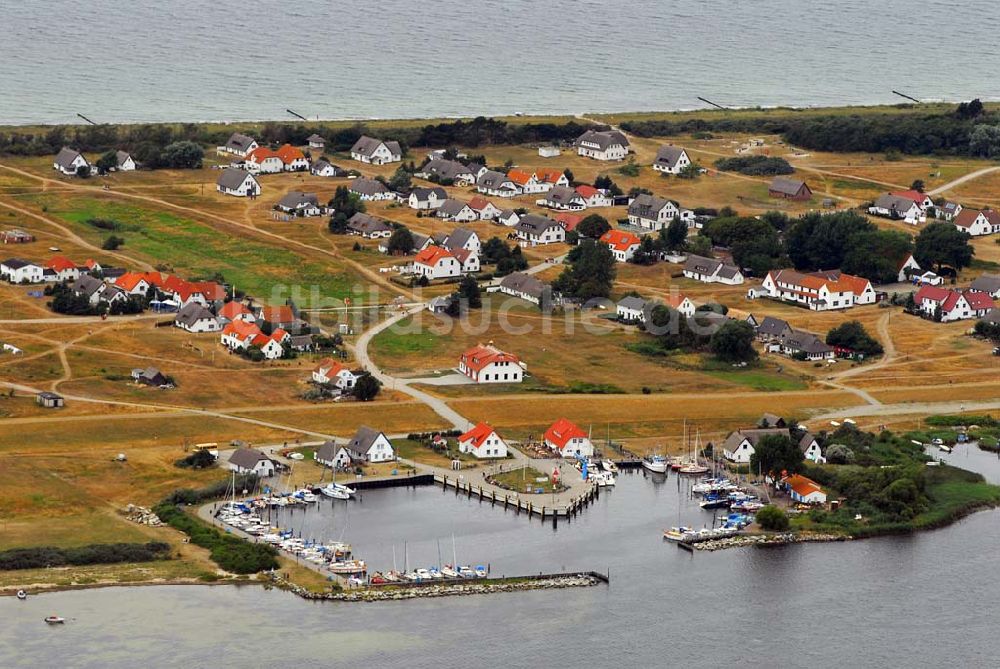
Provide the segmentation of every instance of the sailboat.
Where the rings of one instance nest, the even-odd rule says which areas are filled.
[[[709,467],[699,464],[698,457],[698,450],[700,446],[700,432],[698,430],[691,456],[691,463],[683,467],[679,470],[680,473],[686,475],[702,475],[709,472]]]

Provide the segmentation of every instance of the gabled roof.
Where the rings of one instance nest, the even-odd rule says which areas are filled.
[[[485,442],[495,431],[493,427],[484,422],[480,422],[474,427],[458,437],[459,442],[471,442],[472,446],[477,449],[482,446]]]
[[[461,360],[467,368],[478,372],[489,364],[505,362],[516,364],[520,362],[518,357],[514,355],[503,351],[491,345],[478,345],[466,351],[461,355]]]
[[[278,206],[290,209],[295,209],[300,207],[313,206],[319,206],[319,200],[316,193],[310,193],[299,191],[291,191],[282,197],[278,202]]]
[[[790,179],[785,177],[775,177],[769,185],[769,191],[777,192],[792,196],[797,195],[804,186],[808,188],[803,180]]]
[[[459,162],[445,159],[434,159],[427,162],[420,171],[427,174],[435,175],[443,179],[454,179],[465,176],[474,177],[473,171],[468,167]]]
[[[664,209],[677,208],[670,200],[652,195],[643,193],[636,196],[628,206],[628,214],[642,218],[656,218],[657,214]]]
[[[395,141],[384,141],[364,135],[362,135],[351,148],[351,153],[356,153],[370,157],[377,150],[380,145],[384,144],[391,154],[396,155],[402,154],[399,143]]]
[[[807,452],[811,447],[813,443],[817,441],[813,434],[807,431],[806,431],[799,440],[798,445],[802,452]]]
[[[62,147],[56,156],[54,162],[64,169],[68,170],[73,169],[73,162],[79,157],[83,157],[80,152],[68,147]],[[89,163],[84,156],[84,160],[88,165]]]
[[[480,195],[475,196],[468,202],[468,206],[475,211],[479,212],[485,209],[492,204],[488,199]]]
[[[970,289],[974,291],[978,291],[991,294],[1000,291],[1000,275],[987,273],[979,276],[970,284]]]
[[[270,460],[260,451],[249,448],[237,448],[231,455],[229,459],[229,463],[244,469],[252,469],[260,462]]]
[[[58,255],[53,257],[46,263],[45,267],[52,269],[59,272],[75,269],[77,268],[77,264],[70,260],[66,256]]]
[[[557,222],[544,216],[533,214],[526,214],[520,218],[515,228],[520,231],[533,234],[540,234],[552,227],[561,227]]]
[[[105,287],[104,282],[87,274],[82,274],[72,285],[72,289],[77,292],[88,296],[88,297],[96,293],[100,293]]]
[[[334,440],[326,440],[317,450],[314,457],[317,461],[326,462],[332,462],[340,448]]]
[[[961,293],[972,310],[977,311],[987,309],[992,309],[995,305],[991,296],[984,292],[970,290]]]
[[[38,266],[37,264],[20,258],[11,258],[0,263],[4,266],[10,269],[19,269],[30,266]]]
[[[654,163],[671,168],[675,168],[680,158],[687,153],[684,148],[671,145],[662,146],[658,149]]]
[[[584,216],[576,214],[562,212],[552,216],[552,220],[557,222],[568,232],[574,230],[579,223],[584,219]]]
[[[979,210],[968,208],[964,208],[952,221],[956,226],[969,229],[981,215],[987,220],[988,224],[994,227],[1000,226],[1000,212],[993,210]]]
[[[341,372],[347,370],[347,367],[340,362],[328,357],[321,359],[314,371],[328,377],[332,377],[336,376]]]
[[[281,157],[274,151],[267,147],[262,146],[258,146],[247,154],[246,159],[248,162],[261,163],[265,160],[273,158],[281,161]]]
[[[500,283],[501,288],[508,290],[512,292],[525,294],[540,299],[543,295],[547,286],[542,281],[531,275],[520,272],[515,272],[503,278]]]
[[[129,152],[121,150],[116,150],[116,166],[121,167],[130,157],[131,159],[131,155]]]
[[[584,143],[591,144],[598,146],[601,151],[605,150],[612,146],[619,145],[626,147],[630,145],[628,140],[624,134],[616,130],[597,131],[593,130],[587,130],[577,138],[574,145],[578,146]]]
[[[239,317],[251,314],[250,310],[247,306],[240,302],[233,299],[232,301],[225,303],[219,310],[217,315],[228,320],[235,320]]]
[[[179,310],[175,317],[176,321],[188,326],[194,326],[198,321],[205,320],[210,320],[214,321],[216,318],[214,314],[202,305],[196,302],[193,302],[186,305]]]
[[[834,350],[814,334],[806,331],[792,329],[792,330],[781,337],[781,341],[783,345],[793,350],[813,354],[826,354]]]
[[[229,167],[223,170],[217,180],[217,185],[230,190],[234,190],[240,187],[248,177],[255,180],[250,173],[238,168]]]
[[[364,425],[359,427],[355,435],[345,446],[347,450],[356,454],[363,456],[369,451],[374,443],[383,433],[370,427]]]
[[[567,204],[578,198],[587,197],[578,192],[578,190],[570,186],[557,186],[552,187],[545,196],[545,200],[559,204]]]
[[[314,133],[307,138],[307,143],[325,143],[325,139],[317,134]]]
[[[363,195],[376,195],[385,193],[389,191],[387,187],[379,181],[373,179],[359,178],[352,181],[349,187],[349,191]]]
[[[544,434],[544,439],[560,448],[564,448],[571,439],[578,438],[587,438],[587,434],[575,424],[565,418],[560,418],[548,428]]]
[[[244,134],[234,132],[230,137],[226,144],[226,148],[239,150],[241,152],[245,152],[249,146],[256,141],[254,138]]]
[[[281,159],[284,164],[289,165],[296,161],[305,160],[305,155],[301,150],[287,143],[278,148],[275,153]]]
[[[919,205],[911,198],[905,197],[890,193],[886,193],[875,199],[873,205],[878,208],[904,213],[916,206],[919,208]]]
[[[469,228],[458,227],[447,236],[444,246],[452,251],[463,247],[473,238],[478,239],[477,233],[473,230]]]
[[[617,306],[624,309],[639,311],[643,311],[647,303],[647,300],[636,296],[627,296],[618,301]]]
[[[466,202],[455,199],[448,199],[437,210],[438,215],[444,217],[449,218],[457,216],[467,208],[471,208]]]
[[[222,334],[231,336],[243,341],[261,336],[263,334],[259,327],[254,323],[240,320],[233,320],[222,329]]]
[[[364,234],[370,234],[378,232],[392,231],[392,226],[387,222],[382,219],[360,212],[355,214],[348,220],[347,227],[352,230]]]
[[[507,177],[512,181],[523,187],[535,179],[534,173],[524,171],[517,169],[512,169],[507,172]]]
[[[925,193],[912,189],[907,190],[892,192],[891,195],[898,197],[907,199],[919,205],[922,205],[928,197]]]
[[[295,322],[296,318],[293,308],[289,305],[280,305],[278,306],[266,306],[261,309],[260,316],[262,321],[274,324],[287,323]]]
[[[636,235],[622,230],[612,229],[602,235],[599,241],[607,245],[613,249],[624,253],[634,246],[639,246],[643,240]]]
[[[421,264],[433,267],[437,265],[442,259],[451,258],[455,256],[446,248],[439,246],[432,245],[424,249],[417,254],[414,260],[415,263]]]
[[[929,285],[923,285],[916,293],[914,297],[915,303],[919,303],[926,299],[935,302],[944,303],[954,291],[942,287]]]
[[[487,170],[480,175],[477,180],[477,185],[489,188],[498,188],[507,182],[514,183],[506,175],[500,172],[492,170]]]
[[[432,194],[436,196],[437,199],[442,200],[447,199],[447,192],[441,187],[417,187],[412,189],[411,195],[415,195],[418,201],[424,201],[429,199]]]
[[[787,485],[798,495],[804,498],[814,493],[821,493],[825,494],[821,486],[814,481],[806,477],[799,474],[794,474],[782,480]]]

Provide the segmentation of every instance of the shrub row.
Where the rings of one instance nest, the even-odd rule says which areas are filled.
[[[0,570],[10,570],[70,566],[76,566],[133,562],[145,562],[169,558],[170,546],[165,542],[96,544],[70,548],[44,547],[20,548],[0,552]]]

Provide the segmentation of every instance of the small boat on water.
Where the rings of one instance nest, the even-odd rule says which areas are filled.
[[[707,510],[727,508],[731,505],[728,497],[712,496],[707,496],[704,500],[699,503],[700,507]]]
[[[460,576],[459,572],[454,569],[451,566],[447,565],[441,569],[442,576],[449,578],[459,578]]]
[[[947,453],[951,453],[953,450],[953,448],[943,443],[939,444],[938,445],[938,449],[943,452]]]
[[[52,615],[45,618],[44,621],[50,625],[55,624],[61,624],[65,622],[65,619],[59,616]]]
[[[16,594],[17,598],[17,599],[22,600],[22,601],[27,599],[27,593],[23,590],[18,590]]]
[[[678,542],[684,541],[692,532],[691,528],[683,527],[673,527],[663,532],[664,539],[671,541]]]
[[[325,497],[344,500],[350,499],[350,494],[333,484],[329,484],[319,490]]]
[[[679,469],[679,473],[685,475],[703,475],[709,472],[709,467],[695,463],[692,463],[685,466],[683,466]]]
[[[366,570],[366,566],[363,560],[346,560],[348,561],[336,562],[331,563],[328,568],[333,574],[342,574],[347,575],[351,574],[364,573]]]
[[[609,459],[604,459],[601,463],[603,469],[606,471],[617,474],[619,470],[617,466],[614,462]]]
[[[670,461],[665,457],[661,455],[653,455],[642,460],[642,464],[645,469],[654,473],[666,473],[671,465]]]

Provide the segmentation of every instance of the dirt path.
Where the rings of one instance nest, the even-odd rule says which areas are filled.
[[[1000,170],[1000,166],[994,166],[977,170],[927,192],[931,196],[940,194],[962,184],[998,170]]]

